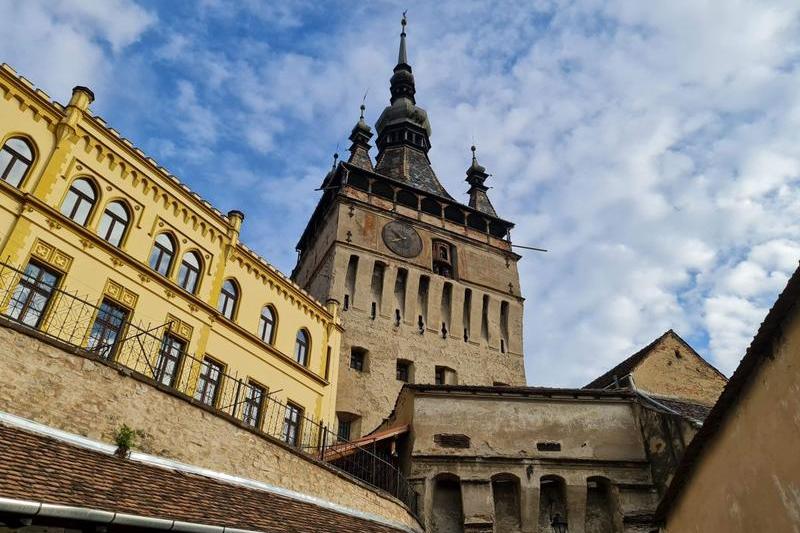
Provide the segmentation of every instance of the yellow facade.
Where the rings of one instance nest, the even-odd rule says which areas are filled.
[[[226,373],[263,386],[274,399],[299,405],[307,417],[331,426],[335,419],[336,382],[341,330],[334,301],[323,306],[238,240],[243,216],[235,211],[224,216],[89,111],[93,95],[88,89],[77,87],[67,107],[62,107],[3,64],[0,70],[0,147],[16,145],[11,139],[22,139],[33,153],[33,159],[18,186],[10,173],[0,181],[0,255],[2,262],[23,270],[32,260],[59,273],[58,287],[98,305],[105,299],[124,309],[129,320],[147,330],[149,325],[169,324],[169,331],[186,342],[186,353],[198,358],[209,357],[223,365]],[[95,197],[84,223],[85,208],[69,218],[75,196],[69,192],[78,179],[90,184]],[[171,238],[173,250],[163,275],[151,268],[155,238],[164,233]],[[117,201],[129,218],[118,244],[109,230],[108,210],[111,203]],[[219,311],[220,291],[227,279],[234,282],[238,295],[230,320]],[[275,323],[272,339],[260,339],[260,315],[270,305]],[[189,282],[182,264],[190,251],[199,264],[196,288]],[[309,345],[305,364],[296,361],[297,337],[301,329],[307,336]],[[8,150],[0,155],[0,175],[11,154]]]

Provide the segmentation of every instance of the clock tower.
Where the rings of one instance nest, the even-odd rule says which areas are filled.
[[[432,130],[426,111],[416,104],[414,77],[407,58],[404,17],[398,59],[390,81],[390,100],[377,121],[377,155],[374,165],[369,152],[373,134],[362,113],[350,136],[349,160],[336,163],[323,181],[321,198],[298,243],[298,261],[291,277],[322,302],[333,299],[341,303],[343,328],[340,368],[329,371],[339,373],[337,401],[338,433],[344,438],[355,439],[371,431],[391,412],[403,382],[480,385],[525,385],[522,346],[523,299],[520,293],[517,263],[520,257],[511,250],[510,232],[513,224],[499,217],[490,201],[484,183],[489,176],[477,160],[474,147],[465,179],[470,185],[466,204],[454,199],[439,182],[428,157]]]

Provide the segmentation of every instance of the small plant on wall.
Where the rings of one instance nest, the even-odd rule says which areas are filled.
[[[135,447],[137,438],[143,437],[145,433],[140,430],[135,430],[124,424],[114,432],[114,440],[117,447],[115,454],[126,459],[130,456],[131,449]]]

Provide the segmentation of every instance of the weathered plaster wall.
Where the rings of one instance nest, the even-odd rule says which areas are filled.
[[[653,513],[657,500],[633,399],[628,397],[594,398],[577,399],[568,395],[556,398],[517,395],[513,393],[433,392],[407,389],[400,397],[395,418],[389,424],[412,423],[412,432],[398,450],[411,462],[410,477],[418,482],[423,503],[423,516],[431,533],[439,532],[436,487],[439,479],[458,479],[461,489],[465,531],[510,531],[550,533],[549,521],[557,510],[545,500],[546,517],[541,514],[542,496],[547,500],[553,478],[564,486],[564,504],[571,533],[598,531],[609,520],[615,525],[610,531],[635,531],[636,525],[622,525],[623,517],[632,518]],[[434,434],[466,434],[470,439],[469,448],[446,447],[434,442]],[[599,499],[591,492],[598,482],[613,496],[613,509],[598,509]],[[497,480],[519,483],[518,502],[508,502],[509,491],[496,492]],[[537,449],[537,442],[560,443],[560,451],[545,452]],[[519,527],[505,510],[515,506],[519,507]],[[502,500],[498,524],[498,497]]]
[[[653,394],[690,400],[706,405],[713,405],[727,382],[724,377],[700,358],[675,336],[667,335],[651,351],[645,359],[632,373],[637,387]]]
[[[91,359],[64,351],[51,345],[5,327],[0,327],[0,410],[101,441],[110,442],[114,431],[124,424],[147,433],[140,446],[142,451],[238,476],[259,480],[416,527],[416,521],[399,503],[358,483],[353,482],[283,446],[223,417],[200,408],[187,401]]]
[[[416,397],[414,422],[415,454],[560,458],[613,460],[618,461],[646,461],[644,449],[631,402],[626,400],[522,398],[477,395],[473,394],[445,394]],[[470,449],[443,448],[433,442],[436,433],[464,433],[470,435],[471,445]],[[558,442],[562,446],[559,452],[538,451],[536,443],[540,442]]]
[[[666,530],[670,533],[721,531],[730,533],[763,531],[800,532],[800,454],[798,450],[800,434],[800,314],[796,309],[782,326],[783,335],[774,346],[774,357],[765,359],[750,383],[742,392],[738,402],[716,436],[708,445],[668,517]]]

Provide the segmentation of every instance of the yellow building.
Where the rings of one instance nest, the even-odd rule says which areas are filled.
[[[88,88],[76,87],[67,106],[59,105],[4,64],[0,70],[0,197],[0,310],[5,318],[60,342],[90,350],[114,364],[129,367],[214,409],[222,410],[248,424],[260,426],[298,446],[306,446],[309,432],[301,430],[306,418],[330,426],[335,420],[336,382],[341,330],[335,301],[323,306],[238,240],[244,215],[234,210],[225,216],[88,110],[94,96]],[[266,404],[279,407],[269,413]]]

